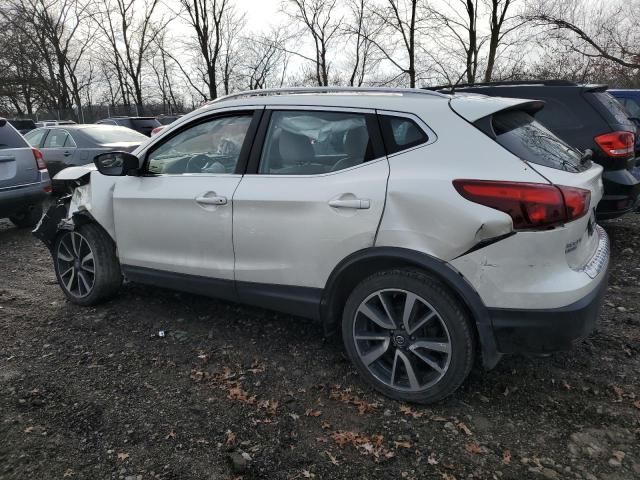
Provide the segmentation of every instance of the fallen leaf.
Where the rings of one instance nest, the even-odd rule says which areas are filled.
[[[439,463],[435,458],[433,451],[429,456],[427,460],[427,462],[431,465],[436,465]]]
[[[318,410],[308,409],[305,412],[305,416],[310,417],[317,417],[321,415],[322,413],[322,412]]]
[[[117,456],[118,460],[124,461],[125,460],[129,458],[129,454],[127,453],[118,453]]]
[[[325,452],[324,453],[329,457],[330,463],[334,465],[335,466],[339,465],[339,463],[336,458],[330,452],[325,450]]]
[[[297,414],[293,413],[289,413],[289,416],[295,421],[299,420],[300,416]]]
[[[75,474],[74,470],[73,470],[69,468],[63,474],[63,476],[64,478],[71,477]]]
[[[415,419],[422,417],[424,414],[423,412],[419,412],[412,409],[411,407],[407,406],[402,406],[401,405],[400,410],[404,415],[409,416]]]
[[[303,470],[302,473],[303,477],[308,478],[315,478],[315,475],[308,470]]]
[[[620,451],[613,451],[611,455],[619,461],[622,462],[626,455],[624,452]]]
[[[236,434],[230,430],[227,430],[226,433],[226,440],[225,444],[230,446],[235,445],[236,441]]]
[[[166,435],[165,440],[171,439],[175,439],[176,438],[176,434],[174,430],[172,430]]]
[[[458,422],[456,425],[459,430],[463,432],[467,435],[471,436],[472,434],[471,430],[462,422]]]
[[[504,450],[503,452],[503,456],[502,460],[503,464],[508,465],[510,464],[511,460],[511,454],[510,450]]]
[[[443,480],[456,480],[456,477],[447,473],[441,473],[442,479]]]
[[[233,400],[237,400],[244,403],[252,405],[256,403],[256,396],[249,396],[248,392],[244,391],[240,386],[235,386],[228,389],[228,398]]]
[[[562,383],[563,387],[567,390],[571,390],[572,388],[570,384],[565,380],[563,380]]]
[[[408,441],[395,441],[394,444],[396,449],[399,448],[403,448],[407,449],[411,448],[411,443]]]
[[[635,408],[640,409],[640,400],[638,400],[633,403],[633,404]]]
[[[30,426],[24,429],[24,433],[32,433],[35,428],[34,426]]]
[[[621,387],[618,386],[614,384],[614,385],[611,386],[613,391],[617,397],[616,402],[622,401],[622,397],[624,393],[624,392]]]
[[[466,445],[465,448],[470,454],[477,454],[482,452],[480,445],[474,442],[473,442]]]
[[[324,421],[323,423],[322,421],[321,428],[324,429],[331,429],[331,424],[328,422]]]

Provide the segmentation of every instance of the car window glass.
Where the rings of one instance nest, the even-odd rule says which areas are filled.
[[[597,92],[592,94],[600,103],[604,105],[607,109],[614,117],[617,122],[624,124],[629,122],[628,115],[624,108],[622,106],[611,94],[604,92]]]
[[[424,131],[412,120],[404,117],[396,117],[388,115],[380,115],[380,122],[386,150],[388,155],[420,145],[428,141],[428,137]]]
[[[555,98],[541,98],[545,103],[544,107],[535,115],[536,119],[547,128],[555,131],[580,130],[584,128],[584,122],[577,113],[575,107]]]
[[[74,140],[71,136],[68,132],[65,140],[64,147],[73,148],[77,147],[76,146],[76,144]]]
[[[28,147],[28,144],[16,129],[14,128],[7,122],[4,126],[0,127],[0,149],[15,148],[21,148]]]
[[[41,144],[43,139],[46,134],[46,130],[34,130],[24,135],[24,137],[31,146],[35,147],[39,147]]]
[[[65,142],[68,136],[68,133],[62,130],[51,130],[44,143],[44,148],[62,148],[65,146]]]
[[[252,119],[252,115],[246,114],[217,118],[192,126],[163,142],[149,154],[147,162],[147,171],[156,174],[230,174],[234,173],[246,135]]]
[[[310,175],[327,173],[340,170],[361,164],[373,158],[373,149],[367,125],[366,116],[362,114],[312,111],[273,111],[260,161],[259,173],[264,174],[291,175]]]
[[[589,168],[588,162],[582,165],[581,160],[582,155],[575,149],[571,147],[557,137],[530,115],[523,111],[514,110],[496,113],[492,118],[492,124],[496,137],[497,142],[512,153],[525,161],[544,166],[571,172],[579,172]]]
[[[618,100],[623,104],[629,113],[630,117],[640,118],[640,105],[635,99],[627,98],[619,98]]]

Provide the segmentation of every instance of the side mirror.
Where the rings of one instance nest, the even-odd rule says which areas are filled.
[[[107,153],[99,154],[94,158],[94,162],[99,172],[104,175],[111,176],[116,176],[135,175],[139,167],[139,158],[127,152],[109,152]]]

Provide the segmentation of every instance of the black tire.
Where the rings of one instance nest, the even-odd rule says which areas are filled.
[[[365,279],[352,291],[345,305],[342,323],[343,340],[348,356],[364,380],[381,393],[396,400],[425,404],[440,401],[454,392],[466,379],[473,365],[475,354],[475,345],[473,329],[470,319],[462,305],[440,281],[420,271],[399,269],[379,272]],[[420,334],[439,331],[441,337],[443,331],[448,343],[442,343],[447,353],[418,350],[429,341],[421,341]],[[395,326],[387,330],[378,327],[378,322],[371,322],[368,314],[372,309],[390,319]],[[405,309],[409,311],[407,322],[424,325],[414,336],[409,333],[412,328],[405,328],[403,321]],[[409,294],[420,297],[417,305],[427,313],[420,313],[414,305],[407,309]],[[398,372],[404,371],[406,379],[403,386],[401,375],[398,387],[394,387],[396,376],[396,361],[399,367]],[[387,331],[391,338],[385,341],[380,338],[370,341],[362,338],[383,336]],[[413,379],[423,379],[411,385],[407,360],[411,365]],[[361,331],[363,323],[372,326],[375,332]],[[367,366],[365,362],[371,358],[368,353],[379,350],[372,356],[378,358]],[[424,363],[424,357],[436,364],[439,370]],[[399,311],[393,301],[403,306],[404,310]],[[386,348],[385,353],[379,358],[375,355]],[[374,309],[376,302],[384,308]],[[389,372],[390,382],[383,378]],[[392,367],[389,355],[394,356]],[[425,320],[428,316],[436,320]],[[436,312],[435,317],[429,312]]]
[[[43,208],[41,204],[40,204],[30,206],[24,210],[13,215],[9,217],[10,221],[18,228],[32,228],[36,226],[42,216],[43,212]]]
[[[122,283],[122,276],[114,242],[108,234],[99,226],[95,224],[85,224],[73,231],[62,232],[56,239],[52,253],[57,281],[66,296],[72,303],[84,306],[96,305],[114,296],[118,291]],[[77,284],[73,283],[70,274],[65,275],[66,270],[60,271],[72,263],[64,259],[67,252],[74,256],[68,247],[70,237],[73,233],[81,235],[90,249],[92,255],[93,281],[91,287],[83,290],[74,291],[74,285],[79,287],[80,281],[78,273],[76,280]],[[87,246],[84,246],[81,254],[76,255],[76,258],[86,258]],[[89,264],[86,264],[87,270],[82,270],[87,277]]]

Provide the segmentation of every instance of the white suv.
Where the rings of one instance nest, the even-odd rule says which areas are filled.
[[[571,148],[535,121],[532,115],[544,105],[538,101],[441,94],[411,89],[334,89],[328,88],[249,92],[225,97],[186,115],[132,153],[107,153],[96,158],[96,167],[72,167],[55,178],[77,184],[71,200],[50,209],[35,232],[51,248],[58,282],[71,302],[90,306],[115,295],[124,279],[261,306],[322,321],[326,332],[341,330],[347,352],[357,369],[372,386],[392,398],[425,403],[440,400],[460,386],[468,374],[478,352],[485,368],[493,368],[503,353],[543,353],[566,348],[593,329],[606,285],[609,250],[607,235],[594,221],[594,210],[602,195],[601,167]]]

